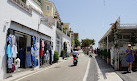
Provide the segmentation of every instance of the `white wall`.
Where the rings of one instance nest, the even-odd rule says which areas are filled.
[[[0,46],[0,80],[1,80],[7,76],[8,76],[6,72],[6,67],[5,69],[6,65],[5,52],[6,41],[6,37],[8,28],[10,28],[11,21],[14,21],[25,26],[30,28],[34,30],[38,30],[38,25],[40,21],[41,16],[42,17],[37,11],[33,10],[32,9],[32,14],[29,13],[24,10],[15,4],[13,3],[9,0],[1,0],[0,3],[0,41],[1,39]],[[40,28],[39,31],[51,36],[52,36],[54,47],[55,50],[55,36],[53,36],[55,33],[55,27],[52,28],[54,29],[50,29],[50,28],[45,26],[44,28],[44,26]],[[53,30],[53,33],[48,33],[51,32],[52,32]]]
[[[40,24],[39,31],[40,32],[41,32],[51,37],[51,41],[53,42],[53,49],[55,52],[56,42],[56,24],[51,27],[48,27],[48,26],[44,24]]]
[[[71,38],[64,34],[63,35],[63,39],[62,37],[63,41],[62,43],[66,42],[67,44],[67,52],[70,53],[71,51]]]
[[[10,1],[12,0],[1,0],[0,3],[0,41],[1,39],[0,46],[0,80],[1,80],[9,75],[6,72],[6,61],[5,57],[6,58],[5,54],[6,38],[8,28],[12,27],[13,26],[17,27],[16,29],[19,29],[18,26],[15,26],[18,24],[11,24],[11,21],[14,21],[20,24],[30,28],[32,29],[40,32],[51,37],[51,41],[53,42],[53,50],[55,50],[56,44],[56,22],[55,20],[55,25],[51,27],[51,28],[46,25],[42,24],[42,23],[40,24],[40,18],[42,18],[42,16],[38,13],[43,13],[40,10],[40,6],[39,8],[37,4],[36,7],[33,9],[39,9],[36,11],[37,10],[32,10],[32,14],[29,13],[24,10],[15,4]],[[67,47],[68,47],[68,52],[71,52],[71,40],[67,35],[63,34],[62,37],[62,43],[67,42],[65,43],[69,43]],[[35,32],[34,34],[34,31],[27,30],[27,31],[23,29],[22,28],[22,32],[30,32],[31,35],[35,34],[35,36],[39,37],[44,37],[43,35],[39,35]],[[33,5],[35,3],[31,0],[29,0],[31,4],[32,1]],[[39,39],[41,38],[38,38],[38,43],[39,41]],[[38,25],[39,23],[40,25]]]

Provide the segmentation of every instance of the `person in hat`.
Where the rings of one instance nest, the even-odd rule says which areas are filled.
[[[126,51],[126,60],[128,64],[128,72],[132,73],[130,72],[132,72],[132,68],[133,58],[133,54],[134,50],[131,49],[131,44],[128,44],[128,47]]]

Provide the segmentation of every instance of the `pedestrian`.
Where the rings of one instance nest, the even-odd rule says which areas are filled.
[[[132,49],[131,48],[131,44],[128,44],[128,47],[126,51],[126,60],[128,64],[128,72],[131,73],[132,72],[132,68],[133,58],[133,54],[134,50]]]

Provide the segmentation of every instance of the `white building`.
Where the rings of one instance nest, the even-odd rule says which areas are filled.
[[[118,45],[118,47],[115,47],[114,42],[114,36],[112,28],[113,30],[114,26],[114,23],[110,28],[100,40],[99,42],[100,50],[104,50],[105,49],[110,50],[111,55],[110,56],[111,60],[111,64],[114,68],[115,70],[119,70],[119,64],[121,60],[122,67],[127,67],[126,57],[125,52],[127,48],[128,43],[129,44],[132,44],[133,49],[136,50],[137,50],[136,45],[137,47],[137,43],[136,41],[133,45],[132,42],[131,38],[134,36],[137,36],[137,31],[136,33],[137,29],[137,25],[135,24],[121,24],[120,22],[120,18],[115,22],[118,32],[119,30],[119,35],[118,42],[119,40]]]
[[[38,69],[40,65],[40,56],[39,52],[41,42],[39,41],[42,40],[52,43],[51,44],[53,47],[54,52],[57,48],[57,43],[55,42],[59,39],[56,39],[57,36],[55,35],[59,32],[56,31],[58,31],[56,27],[57,27],[57,20],[55,19],[48,19],[51,17],[46,17],[42,16],[43,12],[41,8],[41,6],[39,2],[38,1],[40,0],[22,0],[24,1],[18,0],[1,0],[0,3],[1,12],[0,15],[0,41],[1,39],[0,46],[0,68],[1,66],[0,73],[0,80],[1,80],[10,76],[12,74],[7,73],[7,57],[5,53],[5,50],[8,44],[7,45],[8,40],[8,36],[11,34],[15,36],[17,41],[18,54],[21,47],[22,48],[25,50],[25,54],[27,54],[26,49],[27,51],[27,47],[32,47],[32,37],[34,36],[36,40],[35,42],[37,46],[39,49],[37,50],[38,52],[38,57],[35,58],[38,59],[38,66],[34,68],[37,69]],[[69,43],[67,47],[68,48],[68,52],[70,52],[71,46],[71,42],[70,37],[69,37],[65,34],[62,32],[59,33],[61,34],[60,37],[59,50],[61,50],[61,46],[62,46],[64,42]],[[25,67],[26,65],[26,61],[24,61],[25,63]],[[26,59],[26,55],[22,57],[25,57]]]

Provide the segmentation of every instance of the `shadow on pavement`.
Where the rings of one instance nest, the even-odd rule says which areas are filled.
[[[69,65],[69,67],[76,67],[73,65]]]
[[[109,73],[114,72],[113,68],[109,65],[106,63],[106,61],[97,56],[95,56],[95,58],[100,69],[103,75],[104,79],[107,79],[106,74]]]

